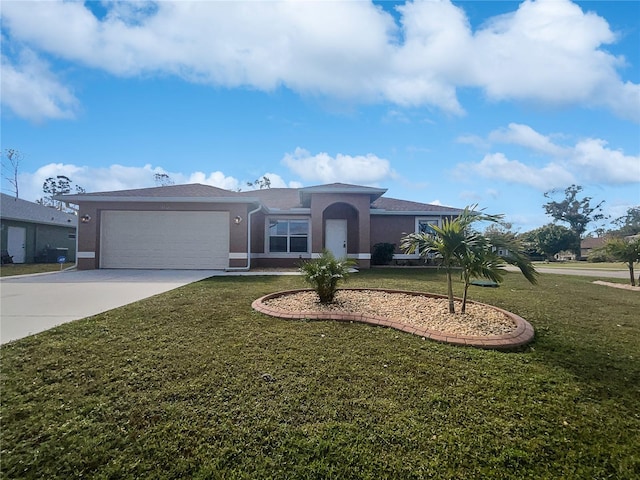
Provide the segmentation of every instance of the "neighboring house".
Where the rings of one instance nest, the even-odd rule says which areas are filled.
[[[428,224],[441,224],[443,218],[458,216],[463,210],[383,197],[386,189],[336,183],[303,188],[275,188],[241,192],[234,192],[200,184],[178,185],[132,190],[59,196],[55,199],[71,202],[80,206],[78,235],[78,267],[82,269],[111,268],[244,269],[252,267],[294,267],[303,259],[318,257],[325,247],[337,256],[355,259],[361,268],[369,268],[373,244],[384,242],[399,245],[403,234],[429,229]],[[417,255],[404,255],[397,251],[396,259],[418,259]]]
[[[56,262],[59,255],[67,256],[67,261],[75,261],[77,216],[8,195],[1,193],[0,206],[0,213],[1,233],[0,240],[2,252],[7,251],[14,263]]]
[[[589,254],[594,249],[602,247],[605,243],[607,239],[606,237],[588,237],[580,241],[581,242],[580,246],[581,250],[581,258],[587,258]]]

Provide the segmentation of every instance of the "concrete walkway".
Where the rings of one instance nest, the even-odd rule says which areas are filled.
[[[611,270],[597,269],[575,268],[562,268],[544,267],[535,265],[536,270],[540,273],[547,274],[557,274],[589,277],[610,278],[621,278],[628,279],[629,275],[628,270]],[[505,268],[509,271],[518,272],[519,268],[512,266],[508,266]]]
[[[87,317],[195,282],[222,273],[218,271],[204,270],[93,270],[83,271],[69,270],[51,274],[23,276],[19,277],[5,277],[0,280],[0,340],[2,344],[46,330],[63,323]]]

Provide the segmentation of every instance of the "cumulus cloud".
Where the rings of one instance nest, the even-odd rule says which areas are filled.
[[[486,178],[498,179],[510,183],[524,184],[538,189],[543,190],[565,186],[575,182],[573,175],[563,167],[554,163],[550,163],[542,167],[533,167],[516,160],[509,160],[503,153],[496,153],[492,154],[487,154],[479,163],[471,164],[466,164],[458,166],[458,171],[464,175],[471,173]]]
[[[59,119],[67,119],[74,118],[80,104],[73,94],[50,70],[49,66],[43,61],[31,50],[26,49],[21,52],[18,60],[14,62],[7,56],[2,55],[1,60],[2,74],[0,78],[2,94],[2,104],[9,108],[17,115],[35,122],[40,122],[48,118]]]
[[[328,183],[338,182],[345,183],[372,184],[384,179],[393,178],[397,175],[392,169],[388,160],[380,158],[373,154],[359,155],[354,156],[342,154],[338,154],[334,157],[324,152],[313,155],[307,150],[297,147],[294,152],[285,154],[281,162],[304,180]]]
[[[502,152],[488,153],[480,162],[459,164],[454,172],[461,177],[467,176],[471,172],[488,179],[493,179],[511,183],[528,185],[541,190],[545,190],[583,182],[607,185],[618,185],[640,183],[640,155],[627,155],[623,151],[610,149],[606,140],[589,138],[579,140],[574,145],[560,145],[552,140],[552,136],[539,133],[529,126],[512,123],[506,128],[502,128],[489,133],[488,138],[491,142],[516,145],[524,148],[524,151],[539,157],[547,158],[547,163],[542,166],[533,166],[519,160],[511,160]],[[538,162],[530,160],[531,165]]]
[[[496,143],[504,143],[520,145],[536,152],[556,156],[561,156],[569,153],[568,149],[559,146],[554,144],[549,137],[541,134],[529,126],[521,124],[512,123],[506,128],[502,128],[494,131],[489,134],[489,141]]]
[[[28,2],[4,2],[2,19],[11,40],[55,56],[122,76],[153,75],[175,75],[188,81],[227,87],[247,86],[267,91],[283,86],[303,94],[329,96],[359,102],[389,102],[402,106],[432,106],[458,116],[465,112],[458,98],[458,88],[479,88],[489,99],[527,101],[561,106],[574,105],[605,108],[622,117],[640,122],[640,85],[622,79],[618,71],[625,66],[625,60],[602,49],[618,40],[605,19],[566,0],[526,0],[512,13],[495,17],[473,31],[464,9],[447,1],[417,1],[398,6],[399,22],[381,8],[369,2],[145,2],[138,4],[104,2],[108,14],[98,19],[84,2],[41,2],[36,9]]]
[[[24,200],[35,201],[43,196],[42,185],[47,178],[62,175],[69,177],[74,183],[89,192],[111,191],[153,187],[157,186],[155,182],[155,174],[167,174],[175,184],[199,183],[233,191],[250,189],[246,181],[225,175],[221,170],[207,173],[198,171],[189,173],[175,172],[170,172],[160,167],[154,167],[148,164],[141,167],[131,167],[115,164],[105,167],[93,167],[59,163],[50,163],[39,168],[34,172],[26,172],[19,175],[20,195]],[[292,182],[286,183],[279,175],[267,172],[259,177],[266,176],[271,180],[271,188],[286,187],[297,188],[303,186],[298,182]]]

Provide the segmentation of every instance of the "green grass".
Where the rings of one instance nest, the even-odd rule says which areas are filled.
[[[401,479],[560,479],[635,479],[640,477],[640,352],[640,294],[591,284],[588,278],[544,274],[535,288],[515,273],[498,289],[472,287],[471,297],[516,312],[535,325],[536,341],[520,352],[507,353],[443,345],[393,330],[354,323],[295,321],[267,317],[251,310],[250,301],[266,293],[304,286],[300,277],[217,277],[80,321],[74,322],[2,347],[1,462],[2,478]],[[375,269],[351,276],[348,286],[386,287],[445,293],[444,276],[438,271]]]
[[[47,263],[45,264],[5,264],[0,267],[0,277],[11,276],[40,273],[52,272],[61,270],[59,263]],[[62,265],[62,269],[68,268],[74,265],[72,261],[71,263],[66,263]]]

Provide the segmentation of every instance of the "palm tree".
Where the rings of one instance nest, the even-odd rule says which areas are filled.
[[[426,258],[430,256],[435,256],[441,259],[447,278],[447,291],[449,303],[449,313],[455,313],[452,280],[452,273],[454,268],[460,265],[459,259],[462,255],[462,251],[464,248],[464,226],[459,217],[455,219],[444,219],[442,227],[431,225],[431,227],[435,233],[415,233],[409,234],[402,238],[400,248],[407,253],[417,253]]]
[[[636,284],[634,274],[634,263],[640,262],[640,238],[632,239],[628,241],[620,238],[612,238],[607,241],[605,245],[606,251],[616,260],[627,264],[630,276],[630,284],[635,287]]]
[[[415,233],[406,235],[402,240],[401,249],[407,253],[419,252],[422,257],[434,256],[440,258],[447,274],[447,290],[450,313],[455,313],[452,279],[452,273],[455,268],[460,268],[464,286],[464,292],[461,312],[465,314],[468,288],[473,277],[486,278],[500,284],[504,276],[504,266],[508,263],[516,265],[530,282],[535,284],[537,272],[514,238],[503,236],[491,239],[473,229],[472,224],[479,221],[498,222],[502,219],[502,215],[489,215],[475,210],[476,205],[466,208],[458,218],[444,220],[442,226],[432,225],[433,233]],[[496,253],[499,248],[508,250],[509,254],[503,257]]]

